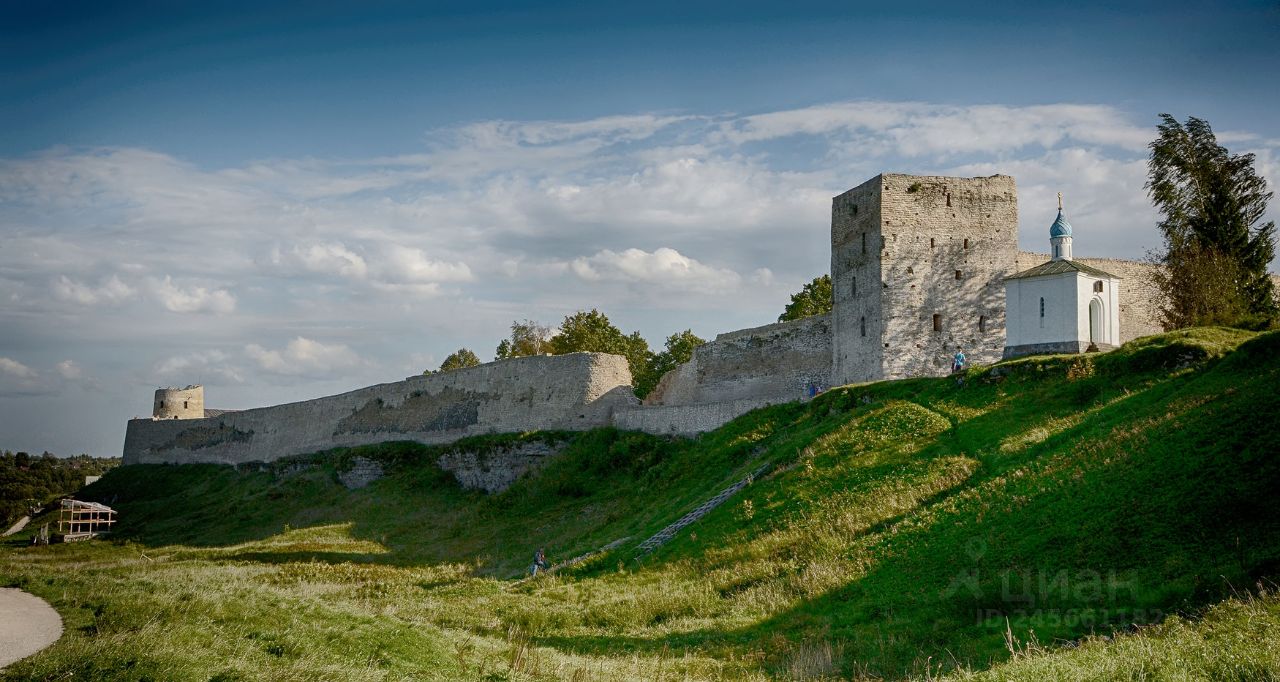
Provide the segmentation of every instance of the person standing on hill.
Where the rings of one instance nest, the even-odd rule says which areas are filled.
[[[963,370],[967,361],[966,357],[962,350],[957,350],[953,358],[953,365],[952,369],[953,373],[958,372]]]
[[[550,567],[546,559],[544,549],[540,548],[535,553],[532,566],[531,567],[531,576],[537,576],[540,570],[544,572]]]

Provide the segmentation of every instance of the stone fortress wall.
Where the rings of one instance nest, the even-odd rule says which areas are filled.
[[[999,361],[1005,341],[1004,277],[1047,261],[1049,255],[1017,251],[1017,189],[1012,177],[961,178],[882,174],[832,199],[832,314],[726,333],[696,350],[691,361],[669,372],[642,404],[635,399],[625,358],[591,353],[521,358],[379,385],[308,401],[234,412],[205,409],[200,386],[156,391],[155,418],[129,421],[124,451],[124,463],[265,461],[332,448],[395,440],[442,443],[477,434],[551,429],[578,430],[609,426],[658,434],[690,435],[713,429],[748,411],[769,404],[803,399],[828,386],[898,377],[946,374],[950,355],[959,348],[978,364]],[[1125,259],[1077,259],[1122,278],[1120,289],[1121,341],[1159,332],[1147,264]]]
[[[495,362],[468,369],[416,377],[313,400],[195,418],[131,419],[126,432],[123,463],[210,462],[233,464],[270,460],[332,448],[396,440],[442,443],[477,434],[539,430],[581,430],[611,425],[613,408],[638,403],[630,389],[631,378],[625,357],[598,353],[578,353],[560,356],[538,356]]]
[[[692,434],[713,429],[746,412],[766,405],[804,399],[831,386],[831,315],[819,316],[726,333],[696,349],[690,361],[667,373],[639,407],[624,407],[615,411],[614,422],[618,428],[661,434]]]
[[[184,388],[160,388],[155,391],[153,406],[153,415],[155,419],[182,419],[203,418],[205,414],[203,387],[198,385],[190,385]]]
[[[975,362],[995,362],[1002,356],[1005,334],[1003,278],[1017,271],[1017,196],[1014,178],[1001,175],[973,178],[882,174],[833,199],[831,224],[834,313],[833,382],[839,384],[883,379],[947,374],[951,355],[960,347]]]

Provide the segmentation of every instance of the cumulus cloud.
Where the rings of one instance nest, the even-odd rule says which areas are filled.
[[[169,275],[162,280],[151,280],[152,291],[156,297],[168,311],[180,313],[191,313],[208,312],[218,314],[227,314],[233,312],[236,306],[236,297],[224,289],[216,289],[212,290],[198,286],[184,288],[175,284]]]
[[[711,267],[684,255],[674,249],[663,247],[650,252],[632,248],[619,252],[603,250],[591,256],[574,259],[568,266],[576,276],[587,281],[612,280],[648,284],[670,289],[678,289],[694,291],[724,291],[737,286],[742,279],[733,270]]]
[[[385,249],[379,269],[385,280],[392,283],[418,283],[463,282],[472,280],[472,272],[468,265],[462,262],[450,262],[428,258],[421,249],[407,247],[396,244],[391,244]]]
[[[60,300],[72,302],[87,306],[101,303],[111,305],[120,303],[134,297],[136,290],[123,282],[117,276],[113,275],[101,281],[98,286],[87,285],[64,275],[60,275],[53,283],[52,288],[55,296]]]
[[[168,357],[156,364],[152,371],[157,380],[186,385],[191,383],[212,384],[237,384],[244,383],[244,373],[227,353],[216,349],[191,352]]]
[[[0,357],[0,395],[35,395],[51,392],[51,387],[41,380],[40,373],[19,361],[6,357]]]
[[[19,379],[34,379],[39,375],[36,371],[22,363],[7,357],[0,357],[0,373]]]
[[[309,272],[334,275],[346,278],[361,280],[365,278],[368,272],[368,266],[364,257],[348,248],[341,242],[315,243],[304,246],[296,245],[287,250],[282,250],[278,246],[272,249],[271,260],[274,264],[299,268]]]
[[[58,373],[63,379],[70,380],[77,380],[83,377],[83,369],[73,361],[69,359],[59,362],[55,367]]]
[[[320,377],[340,375],[346,371],[363,364],[363,360],[344,344],[326,344],[300,336],[286,343],[284,348],[276,350],[265,348],[257,344],[250,344],[245,347],[245,353],[262,370],[270,373],[282,375],[305,375],[315,377]]]

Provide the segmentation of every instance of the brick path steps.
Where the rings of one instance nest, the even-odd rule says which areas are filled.
[[[742,479],[722,491],[676,521],[641,543],[637,547],[642,556],[651,552],[669,541],[682,529],[695,522],[739,492],[758,478],[770,468],[770,464],[764,464]]]

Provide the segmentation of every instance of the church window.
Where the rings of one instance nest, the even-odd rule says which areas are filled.
[[[934,314],[932,317],[933,329],[936,333],[942,331],[942,318],[940,314]]]
[[[860,332],[862,337],[866,337],[866,321],[865,317],[860,317]]]
[[[1102,281],[1096,281],[1093,286],[1093,291],[1100,293],[1104,291],[1104,285]]]

